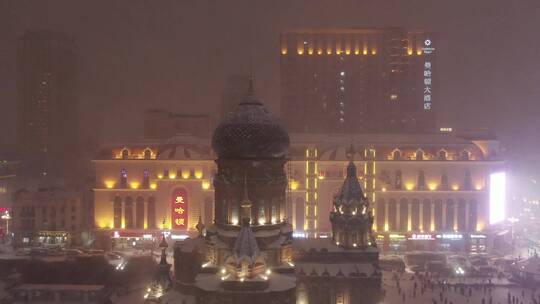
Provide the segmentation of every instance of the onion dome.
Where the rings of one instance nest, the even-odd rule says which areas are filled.
[[[218,125],[214,132],[212,140],[212,146],[219,158],[277,158],[284,157],[289,147],[289,137],[287,132],[284,128],[278,121],[264,106],[256,97],[254,93],[252,80],[250,80],[250,85],[247,94],[239,104],[234,112]]]

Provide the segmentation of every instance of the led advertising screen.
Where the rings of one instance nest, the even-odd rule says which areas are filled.
[[[505,212],[506,190],[506,174],[503,172],[499,172],[490,174],[489,206],[489,220],[490,224],[495,224],[505,220]]]

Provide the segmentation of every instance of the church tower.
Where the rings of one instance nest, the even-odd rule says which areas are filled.
[[[332,225],[333,237],[333,242],[338,246],[349,249],[364,249],[369,246],[376,246],[372,233],[373,217],[370,209],[369,202],[364,195],[357,176],[357,168],[353,161],[355,152],[351,144],[351,146],[347,153],[349,159],[349,163],[347,167],[347,176],[340,190],[333,200],[333,208],[330,215],[330,220]]]

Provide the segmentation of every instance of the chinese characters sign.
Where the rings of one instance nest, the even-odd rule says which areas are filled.
[[[171,209],[172,229],[176,229],[187,230],[188,226],[188,200],[186,191],[182,189],[178,189],[173,192],[171,199]]]
[[[432,89],[433,89],[432,84],[433,73],[432,68],[433,63],[432,62],[432,56],[434,53],[435,49],[432,45],[432,42],[430,38],[426,39],[425,38],[423,50],[424,55],[423,78],[423,107],[425,111],[431,110],[433,98]]]

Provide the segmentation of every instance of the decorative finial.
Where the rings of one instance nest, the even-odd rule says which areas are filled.
[[[351,139],[351,143],[350,146],[347,151],[346,155],[349,161],[353,161],[354,154],[356,153],[355,149],[354,148],[352,140]]]

